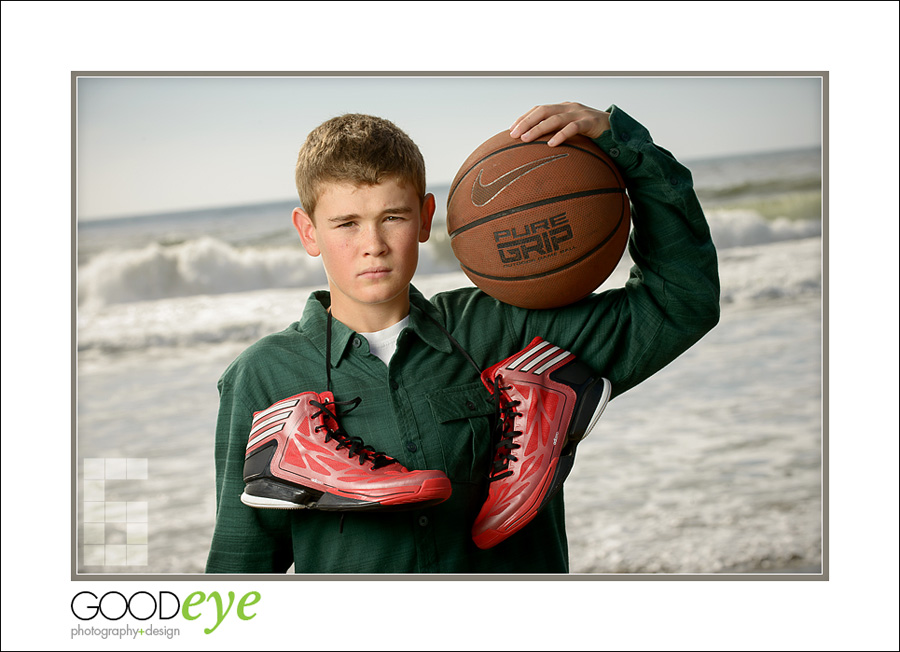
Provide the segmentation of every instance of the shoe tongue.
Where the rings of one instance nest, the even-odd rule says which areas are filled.
[[[333,393],[329,391],[319,393],[319,400],[323,406],[323,407],[332,417],[332,419],[336,419],[337,415],[337,408],[335,404],[335,399]],[[321,417],[323,424],[327,417],[324,413]]]

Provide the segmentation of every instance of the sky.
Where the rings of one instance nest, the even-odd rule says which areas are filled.
[[[85,220],[290,199],[294,197],[293,166],[306,133],[326,119],[347,112],[371,113],[392,120],[416,141],[425,157],[430,185],[448,184],[467,156],[485,139],[511,126],[514,120],[537,104],[574,101],[605,110],[614,103],[649,128],[655,140],[685,161],[698,158],[817,146],[822,144],[822,76],[721,76],[553,75],[533,76],[471,73],[466,76],[415,74],[352,76],[269,75],[213,76],[83,76],[77,80],[77,167],[78,219]]]

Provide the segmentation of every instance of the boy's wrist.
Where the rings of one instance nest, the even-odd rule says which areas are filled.
[[[689,170],[676,160],[672,154],[654,143],[648,129],[617,106],[613,104],[608,110],[610,114],[610,129],[593,141],[610,156],[617,167],[626,179],[630,191],[643,186],[658,186],[662,181],[669,195],[677,195],[694,187]]]
[[[593,140],[601,149],[611,157],[623,173],[638,163],[640,149],[648,142],[652,142],[648,130],[626,113],[615,105],[611,105],[607,110],[610,115],[609,120],[610,128]]]

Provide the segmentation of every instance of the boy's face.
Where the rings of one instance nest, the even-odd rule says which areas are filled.
[[[428,194],[422,204],[411,186],[389,179],[376,185],[361,185],[339,182],[325,184],[319,194],[313,221],[302,209],[294,209],[293,221],[307,252],[313,256],[322,256],[330,287],[333,314],[352,327],[359,328],[378,315],[398,312],[401,319],[408,310],[408,288],[417,267],[419,243],[428,240],[435,207],[433,195]]]

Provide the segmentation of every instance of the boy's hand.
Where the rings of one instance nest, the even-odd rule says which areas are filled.
[[[610,128],[609,113],[588,107],[579,103],[565,102],[560,104],[544,105],[537,106],[516,120],[510,130],[510,136],[529,142],[547,134],[555,132],[548,142],[550,147],[558,145],[578,133],[591,138],[596,138]]]

